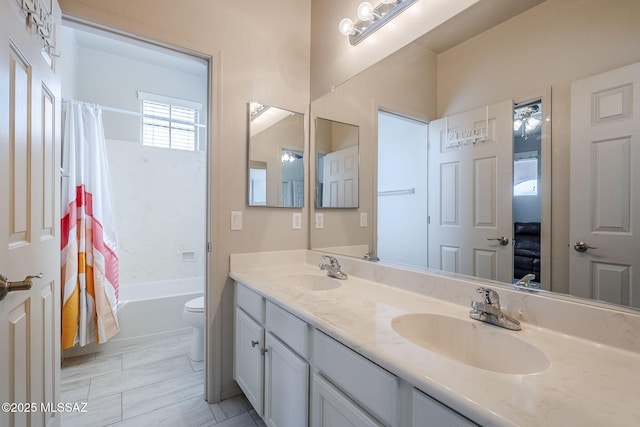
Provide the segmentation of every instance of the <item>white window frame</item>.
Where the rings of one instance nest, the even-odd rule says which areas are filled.
[[[199,151],[200,118],[202,111],[202,104],[182,99],[138,91],[137,94],[140,101],[140,111],[142,116],[141,129],[141,140],[143,145],[151,147],[167,148],[172,149],[177,149],[185,151]],[[176,124],[193,126],[194,144],[192,148],[188,150],[173,146],[170,133],[168,142],[168,146],[157,145],[152,143],[146,143],[144,136],[145,134],[145,118],[152,118],[152,115],[144,114],[144,103],[147,102],[169,105],[169,108],[176,107],[186,108],[196,111],[196,122],[188,122],[177,120],[169,119],[169,133],[173,128],[172,124]],[[166,120],[166,118],[161,119]]]

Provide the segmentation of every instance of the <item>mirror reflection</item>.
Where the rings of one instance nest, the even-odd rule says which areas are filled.
[[[541,242],[542,200],[540,186],[542,179],[542,110],[541,101],[537,100],[535,102],[516,105],[514,109],[513,126],[513,208],[512,212],[513,222],[513,280],[517,281],[530,274],[534,276],[528,278],[528,285],[535,287],[540,287],[541,277]]]
[[[357,208],[359,204],[359,151],[358,147],[359,141],[358,126],[322,118],[316,118],[315,125],[316,173],[316,208]]]
[[[248,172],[248,206],[291,207],[302,207],[304,202],[304,114],[254,102],[249,102]]]
[[[359,113],[360,141],[360,157],[372,160],[372,174],[360,174],[360,188],[372,186],[371,194],[360,191],[360,203],[373,208],[369,216],[369,238],[344,241],[345,232],[354,227],[326,227],[311,232],[311,248],[354,254],[353,248],[360,247],[359,258],[376,251],[381,261],[460,272],[461,248],[475,246],[461,237],[460,243],[434,244],[433,227],[458,204],[455,212],[485,221],[483,227],[492,232],[479,240],[492,245],[470,254],[470,269],[481,259],[486,262],[482,271],[463,272],[512,283],[531,273],[531,284],[546,290],[640,308],[640,279],[630,273],[640,260],[630,245],[639,246],[637,224],[637,179],[629,173],[640,161],[628,148],[636,136],[638,118],[628,112],[640,107],[629,94],[639,77],[640,45],[632,41],[640,39],[640,29],[631,16],[640,13],[640,3],[627,0],[606,6],[594,1],[578,4],[548,0],[464,41],[452,43],[428,34],[367,69],[311,104],[311,115],[330,110],[348,116],[347,106]],[[495,118],[500,117],[500,132],[507,132],[508,161],[498,161],[507,177],[488,174],[493,166],[479,158],[455,173],[480,175],[485,184],[497,183],[490,192],[456,181],[470,195],[477,191],[483,198],[458,198],[454,180],[451,187],[433,197],[419,194],[419,187],[411,181],[392,186],[385,184],[384,158],[400,152],[404,139],[396,138],[390,148],[381,146],[383,112],[429,124],[428,189],[431,194],[432,174],[449,166],[433,165],[434,147],[433,130],[445,142],[476,131],[477,140],[459,141],[460,147],[474,150],[486,145],[497,131]],[[418,212],[418,223],[392,233],[406,232],[403,245],[389,246],[380,230],[383,221],[400,228],[405,219]],[[463,126],[455,123],[456,115],[481,110],[505,102],[500,114],[472,118]],[[412,197],[428,201],[428,207],[406,207],[401,199]],[[476,201],[497,198],[499,190],[504,204],[488,203],[492,210],[486,210]],[[498,213],[508,217],[497,226],[490,222]],[[413,259],[401,254],[401,248],[419,246],[409,250]],[[455,28],[441,28],[438,36],[455,32]],[[448,235],[457,228],[453,223],[441,234]],[[509,253],[498,262],[493,253]],[[411,161],[423,155],[414,150]],[[403,191],[395,195],[383,195],[387,191]],[[438,252],[438,263],[429,261]],[[482,126],[489,135],[486,139],[481,133]],[[425,256],[424,240],[429,241]],[[377,114],[371,115],[372,104]]]

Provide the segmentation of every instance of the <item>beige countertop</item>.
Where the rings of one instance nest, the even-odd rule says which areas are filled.
[[[279,305],[455,410],[482,425],[565,426],[627,426],[640,425],[640,355],[636,352],[587,340],[521,320],[522,331],[511,331],[469,319],[469,304],[477,285],[472,282],[460,284],[453,280],[448,284],[452,300],[461,299],[457,303],[365,279],[352,274],[333,290],[309,290],[297,284],[296,275],[326,276],[316,265],[309,264],[306,256],[289,256],[282,266],[269,260],[252,262],[251,256],[243,255],[231,262],[231,277]],[[392,326],[392,320],[399,316],[413,313],[427,313],[452,317],[471,324],[485,335],[508,334],[533,346],[546,355],[548,361],[539,372],[528,374],[508,374],[475,367],[417,345],[400,335]],[[408,275],[422,280],[421,286],[429,286],[429,281],[441,283],[443,277],[427,273]],[[507,307],[504,312],[513,316]],[[349,274],[348,267],[342,270]]]

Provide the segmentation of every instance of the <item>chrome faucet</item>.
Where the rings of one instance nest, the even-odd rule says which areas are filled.
[[[472,301],[471,304],[472,309],[468,315],[473,319],[478,320],[508,329],[513,330],[521,330],[520,322],[506,315],[501,311],[498,294],[494,289],[480,287],[476,289],[483,297],[483,301]]]
[[[535,287],[529,283],[535,278],[535,274],[531,274],[527,274],[523,277],[517,282],[516,283],[517,286],[520,286],[529,288],[530,287]]]
[[[328,276],[339,279],[344,280],[348,278],[347,274],[343,273],[340,269],[341,267],[337,259],[331,256],[326,255],[321,258],[329,260],[329,264],[321,263],[320,262],[319,266],[321,270],[326,270]]]

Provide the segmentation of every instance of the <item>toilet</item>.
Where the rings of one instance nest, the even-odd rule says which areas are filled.
[[[190,358],[194,361],[202,361],[204,358],[204,328],[205,324],[204,317],[204,297],[202,296],[188,301],[185,303],[183,311],[183,319],[194,328],[190,350]]]

